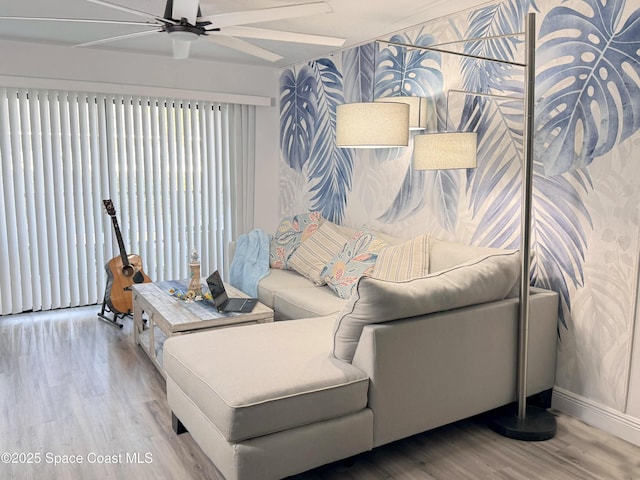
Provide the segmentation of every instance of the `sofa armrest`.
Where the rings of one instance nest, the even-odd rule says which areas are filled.
[[[513,298],[386,323],[368,325],[364,328],[352,364],[366,372],[370,378],[369,406],[374,412],[374,447],[487,411],[515,400],[517,388],[518,298]],[[527,388],[528,396],[552,388],[554,384],[557,329],[557,293],[537,290],[531,296],[529,335],[529,366]]]

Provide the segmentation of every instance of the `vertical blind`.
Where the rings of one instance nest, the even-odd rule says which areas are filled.
[[[141,255],[144,271],[154,280],[187,278],[190,252],[194,249],[200,253],[203,273],[218,268],[224,275],[228,267],[227,248],[229,242],[252,227],[255,147],[255,107],[175,99],[53,91],[0,88],[0,226],[0,308],[1,315],[31,310],[44,310],[101,303],[107,281],[104,265],[119,253],[111,220],[103,208],[103,199],[112,199],[127,252]]]

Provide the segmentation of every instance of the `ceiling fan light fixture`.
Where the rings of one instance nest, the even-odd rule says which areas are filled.
[[[183,24],[177,25],[166,25],[165,29],[172,40],[173,48],[173,58],[178,60],[187,59],[189,55],[191,43],[197,39],[200,35],[204,33],[201,28],[186,24]]]
[[[187,41],[191,42],[196,40],[199,36],[200,35],[189,32],[170,32],[169,34],[171,39],[174,40]]]
[[[171,39],[191,42],[197,39],[204,32],[200,28],[189,25],[167,25],[165,28]]]
[[[174,38],[172,41],[172,46],[173,58],[177,60],[183,60],[189,58],[191,43],[190,41],[179,40]]]

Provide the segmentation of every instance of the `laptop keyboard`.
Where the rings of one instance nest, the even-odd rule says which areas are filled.
[[[246,300],[245,299],[235,298],[231,298],[233,299],[228,299],[226,306],[225,304],[225,309],[229,310],[230,309],[234,310],[238,310],[242,308],[246,302]]]

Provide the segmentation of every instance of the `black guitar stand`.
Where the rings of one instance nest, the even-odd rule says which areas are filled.
[[[101,311],[97,314],[98,318],[102,320],[111,325],[121,329],[123,328],[123,324],[117,321],[126,317],[133,317],[131,312],[124,313],[120,313],[115,311],[111,309],[107,303],[105,294],[105,298],[103,299]]]

